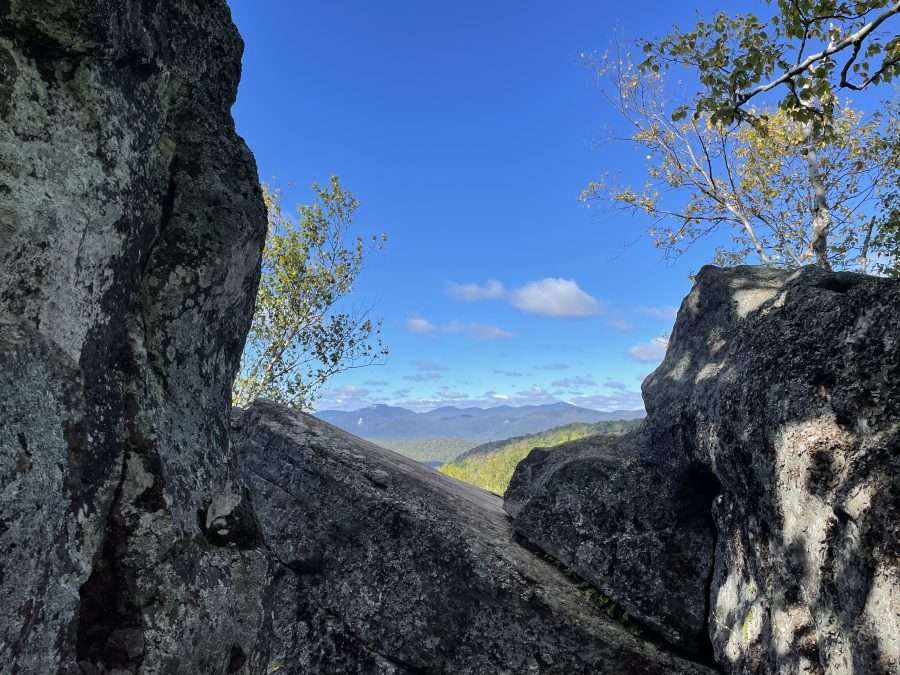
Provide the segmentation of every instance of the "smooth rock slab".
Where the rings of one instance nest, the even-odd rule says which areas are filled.
[[[236,420],[235,440],[268,547],[281,564],[272,593],[275,639],[270,667],[280,666],[285,673],[424,673],[517,675],[527,673],[638,675],[710,674],[710,669],[675,656],[636,636],[607,616],[596,594],[560,572],[558,568],[517,544],[498,497],[435,472],[425,466],[350,435],[312,417],[260,401]]]

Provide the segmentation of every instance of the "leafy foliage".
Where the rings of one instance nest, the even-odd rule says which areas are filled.
[[[610,99],[632,131],[628,139],[639,147],[647,160],[647,182],[640,188],[617,186],[607,179],[590,183],[582,195],[584,200],[610,199],[613,203],[648,215],[654,220],[649,232],[656,245],[675,257],[698,241],[722,228],[729,229],[731,245],[716,249],[715,264],[740,264],[752,257],[765,264],[796,266],[808,263],[815,252],[809,157],[811,143],[806,125],[780,109],[754,115],[765,123],[723,126],[709,112],[687,118],[670,112],[662,76],[655,72],[643,72],[621,57],[600,64],[600,71],[610,76],[615,91]],[[886,219],[871,217],[871,210],[883,210],[883,203],[896,198],[900,165],[891,147],[896,146],[897,104],[889,104],[885,109],[867,117],[847,104],[834,112],[831,133],[815,140],[816,180],[829,213],[827,263],[838,268],[867,267],[874,236]]]
[[[879,256],[874,268],[881,273],[896,278],[900,278],[900,192],[896,189],[883,195],[881,202],[882,221],[872,245]],[[900,104],[895,102],[892,108],[888,111],[889,117],[888,128],[885,136],[892,140],[885,149],[883,162],[893,167],[894,171],[893,175],[894,185],[900,185],[900,124]]]
[[[641,420],[624,420],[620,421],[607,421],[590,424],[573,424],[559,427],[543,432],[485,444],[472,449],[437,469],[442,473],[477,486],[500,495],[504,494],[517,465],[536,447],[549,448],[571,441],[599,434],[618,435],[624,434],[640,425]]]
[[[810,196],[809,257],[814,256],[818,265],[829,268],[832,255],[828,240],[835,226],[826,180],[827,162],[819,155],[823,145],[828,147],[842,131],[837,91],[857,91],[892,80],[900,71],[900,36],[886,31],[900,11],[898,0],[777,0],[775,13],[765,22],[754,14],[730,16],[720,12],[712,21],[699,20],[691,31],[677,30],[657,41],[645,40],[642,45],[647,57],[640,65],[642,72],[656,74],[676,63],[694,70],[701,88],[692,101],[673,108],[670,121],[677,125],[693,109],[692,120],[721,130],[720,134],[733,133],[749,123],[762,138],[769,133],[772,122],[768,110],[757,111],[750,107],[753,98],[778,89],[786,91],[776,108],[792,122],[802,125]],[[745,218],[741,224],[762,259],[767,262]],[[874,226],[874,220],[862,240],[867,250]],[[838,256],[848,242],[837,241]]]
[[[298,408],[305,408],[314,400],[318,390],[331,376],[344,370],[374,363],[388,353],[380,340],[380,323],[372,321],[368,315],[337,311],[336,304],[349,293],[362,269],[369,248],[360,236],[347,243],[349,231],[359,201],[333,176],[326,188],[314,183],[315,203],[298,207],[298,221],[289,218],[282,209],[280,191],[263,188],[269,219],[269,230],[263,254],[262,272],[253,322],[234,389],[234,404],[243,406],[263,397]],[[371,237],[371,245],[378,248],[385,240],[384,235]]]
[[[778,106],[798,122],[828,123],[828,115],[815,104],[832,105],[839,90],[859,91],[871,85],[889,82],[900,73],[900,36],[885,31],[900,11],[900,3],[895,0],[776,0],[776,10],[767,22],[752,14],[730,16],[720,12],[711,21],[699,20],[690,31],[677,30],[658,41],[644,40],[642,46],[646,56],[641,69],[658,72],[672,64],[680,64],[696,70],[703,89],[691,106],[685,105],[675,111],[675,121],[685,116],[692,106],[696,117],[708,112],[712,122],[726,125],[757,118],[747,106],[753,98],[782,86],[787,91]]]
[[[883,32],[900,11],[897,1],[777,0],[775,13],[766,22],[753,14],[730,16],[721,12],[710,21],[699,20],[690,32],[677,30],[657,41],[643,40],[644,61],[635,67],[620,56],[601,64],[601,71],[613,78],[615,92],[611,99],[632,130],[628,138],[647,152],[648,180],[642,189],[612,187],[606,180],[591,183],[583,195],[588,200],[601,196],[655,218],[651,234],[658,246],[675,255],[724,226],[730,227],[731,245],[716,250],[715,263],[741,263],[753,254],[761,263],[793,267],[815,261],[821,267],[872,269],[871,254],[878,248],[880,265],[898,249],[891,236],[898,191],[896,100],[888,100],[882,109],[868,116],[837,99],[837,91],[856,91],[892,80],[900,71],[900,37]],[[663,77],[673,64],[687,67],[695,78],[699,89],[690,99],[669,103]],[[754,107],[753,99],[782,87],[786,95],[773,106]]]

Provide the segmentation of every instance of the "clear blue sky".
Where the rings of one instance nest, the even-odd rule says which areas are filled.
[[[358,233],[387,232],[388,248],[372,258],[346,306],[372,309],[384,322],[384,337],[392,352],[384,365],[337,376],[317,407],[353,408],[380,401],[420,409],[449,404],[516,404],[562,400],[600,409],[640,408],[639,384],[661,358],[659,338],[670,332],[674,310],[689,289],[688,275],[709,258],[711,248],[700,248],[676,262],[665,261],[643,234],[649,222],[626,213],[583,206],[577,196],[587,182],[610,170],[642,182],[642,156],[632,147],[599,142],[613,117],[580,53],[605,50],[617,30],[627,40],[666,33],[674,24],[689,25],[696,9],[708,16],[717,8],[711,3],[638,2],[388,1],[296,2],[292,0],[231,0],[235,20],[246,42],[242,85],[234,112],[238,128],[256,155],[261,177],[284,185],[287,204],[310,201],[309,184],[335,173],[360,200]]]

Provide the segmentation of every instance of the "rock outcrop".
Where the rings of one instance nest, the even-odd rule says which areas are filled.
[[[261,596],[270,568],[248,517],[249,531],[219,531],[223,521],[248,509],[228,436],[230,389],[250,320],[266,220],[253,157],[235,132],[230,113],[239,77],[242,45],[224,0],[80,0],[7,0],[0,3],[0,627],[0,671],[11,673],[235,673],[243,662],[252,663],[264,614]]]
[[[888,674],[900,671],[900,351],[900,286],[895,281],[808,268],[793,273],[755,268],[720,269],[706,266],[681,307],[664,362],[642,385],[648,417],[642,430],[610,449],[575,445],[547,455],[537,451],[518,468],[506,500],[518,533],[577,570],[630,610],[638,620],[677,644],[687,628],[667,611],[670,594],[677,593],[688,608],[708,603],[707,630],[717,662],[729,673],[822,673],[828,675]],[[712,561],[708,593],[696,576],[682,579],[657,562],[656,547],[670,544],[677,531],[666,528],[666,515],[689,517],[682,530],[696,546],[697,573]],[[714,541],[704,523],[702,509],[715,520]],[[683,548],[675,546],[673,562],[682,556]],[[617,541],[616,554],[602,548]]]
[[[312,417],[260,401],[236,419],[235,443],[269,550],[279,564],[271,594],[274,639],[270,668],[287,673],[370,673],[393,674],[434,673],[512,675],[530,673],[644,675],[710,674],[715,671],[675,656],[638,637],[609,617],[603,598],[516,542],[499,497],[442,475],[418,463],[350,435]]]
[[[707,473],[688,462],[660,461],[649,434],[641,431],[622,437],[594,436],[549,449],[535,449],[519,464],[505,495],[505,509],[514,517],[515,531],[621,605],[631,615],[673,645],[689,653],[707,657],[710,651],[706,629],[708,588],[713,569],[714,528],[710,512],[714,486]]]
[[[252,314],[266,220],[254,163],[229,116],[239,77],[241,44],[224,0],[0,0],[0,670],[18,675],[421,674],[710,675],[712,656],[730,674],[881,675],[900,671],[900,292],[897,282],[849,274],[704,268],[680,312],[666,359],[643,386],[648,420],[627,438],[583,441],[551,452],[536,451],[518,468],[502,511],[499,499],[305,416],[262,401],[231,419],[230,390]],[[645,627],[628,627],[605,595]]]

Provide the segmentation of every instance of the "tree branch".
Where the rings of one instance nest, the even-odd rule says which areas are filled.
[[[900,13],[900,0],[893,3],[888,9],[854,33],[816,53],[812,54],[795,66],[767,84],[763,84],[740,94],[736,97],[735,108],[738,108],[757,95],[771,90],[780,85],[785,83],[806,71],[814,64],[827,58],[851,46],[859,44],[880,26],[885,21],[892,16]]]

